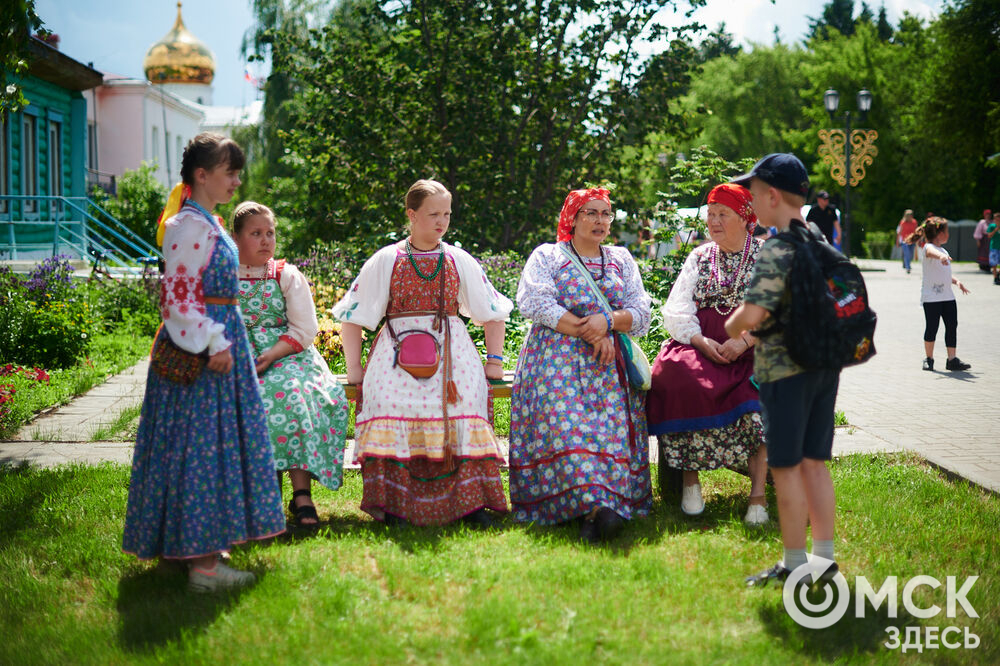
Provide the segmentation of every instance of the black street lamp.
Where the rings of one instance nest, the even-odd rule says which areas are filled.
[[[819,155],[831,166],[831,175],[837,183],[845,187],[845,196],[841,223],[843,239],[841,244],[845,255],[850,255],[850,195],[851,187],[858,185],[865,176],[865,167],[871,163],[877,154],[877,148],[873,145],[878,133],[874,130],[851,130],[851,110],[846,110],[843,115],[844,130],[819,130],[819,136],[823,143],[819,149]],[[824,93],[824,106],[830,117],[831,123],[836,121],[835,114],[839,106],[840,94],[837,90],[831,88]],[[857,106],[862,124],[871,108],[873,94],[865,88],[857,92]]]

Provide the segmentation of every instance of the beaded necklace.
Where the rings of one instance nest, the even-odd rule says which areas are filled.
[[[444,250],[439,242],[438,247],[442,247],[438,259],[436,268],[429,276],[422,273],[415,260],[412,251],[412,247],[408,237],[405,242],[406,251],[410,262],[417,275],[422,279],[429,282],[434,280],[443,267],[444,261]]]
[[[605,278],[606,271],[605,257],[602,246],[598,246],[601,262],[601,267],[599,277],[590,272],[597,282],[599,282]],[[583,266],[587,268],[588,272],[590,271],[583,259],[576,249],[572,241],[568,242],[573,253]]]
[[[751,234],[748,232],[742,256],[736,269],[728,280],[723,278],[722,273],[719,267],[719,247],[716,242],[712,247],[710,257],[710,263],[711,279],[720,287],[720,295],[728,297],[738,285],[746,265],[749,255],[752,242]],[[725,316],[731,313],[736,305],[730,305],[728,310],[724,312],[716,304],[712,307],[720,314]]]

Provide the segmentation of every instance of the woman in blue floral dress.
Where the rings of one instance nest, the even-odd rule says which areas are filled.
[[[285,524],[264,413],[248,339],[238,306],[237,247],[210,210],[232,198],[245,157],[236,143],[217,134],[205,133],[194,138],[185,149],[181,169],[183,185],[176,188],[162,217],[157,239],[163,247],[165,266],[161,287],[162,326],[155,339],[135,447],[124,528],[123,549],[143,559],[158,558],[189,563],[189,587],[198,593],[253,584],[254,574],[233,569],[219,561],[219,555],[242,541],[268,538],[284,531]],[[207,359],[200,374],[182,372],[192,354]]]
[[[233,214],[232,228],[239,251],[240,304],[250,339],[264,400],[277,472],[288,472],[293,491],[289,509],[300,527],[316,526],[319,521],[311,496],[311,481],[315,479],[332,491],[340,488],[349,409],[344,391],[313,344],[319,327],[308,281],[294,265],[274,259],[276,232],[273,211],[261,204],[250,201],[239,204]]]
[[[510,492],[515,520],[549,525],[582,518],[580,536],[588,541],[613,538],[627,519],[648,514],[652,502],[644,394],[631,389],[616,360],[618,353],[611,330],[643,336],[650,324],[650,300],[643,287],[637,265],[627,249],[601,245],[609,234],[613,215],[607,189],[589,189],[570,192],[560,215],[557,243],[538,246],[529,257],[518,286],[517,306],[533,324],[519,358],[513,386],[510,446]],[[615,311],[608,312],[568,254],[578,257]]]

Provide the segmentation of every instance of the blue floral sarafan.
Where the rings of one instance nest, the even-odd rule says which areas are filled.
[[[237,305],[210,304],[205,300],[238,298],[237,253],[234,243],[211,215],[199,207],[193,211],[186,207],[179,215],[186,247],[165,239],[164,252],[167,265],[160,304],[166,321],[153,345],[160,345],[168,334],[167,319],[174,321],[174,335],[189,339],[211,328],[230,342],[234,365],[230,373],[222,374],[206,369],[192,385],[184,386],[149,372],[135,445],[122,549],[143,559],[158,557],[184,559],[214,554],[246,540],[271,537],[286,529],[264,410],[246,331]],[[176,258],[186,252],[197,261],[186,264]],[[177,319],[191,323],[190,330],[176,328]]]
[[[604,365],[593,359],[593,348],[581,339],[558,332],[555,325],[567,310],[580,317],[600,313],[602,307],[585,279],[563,254],[557,243],[537,247],[527,262],[518,289],[518,308],[533,325],[521,352],[513,384],[510,445],[510,491],[514,520],[544,524],[562,523],[605,506],[627,519],[648,514],[652,503],[644,393],[623,389],[614,363]],[[632,335],[644,336],[650,324],[650,300],[643,287],[636,264],[626,249],[603,247],[607,260],[606,276],[597,283],[614,309],[627,309],[633,316]],[[585,265],[594,273],[601,273],[600,260],[584,258]]]

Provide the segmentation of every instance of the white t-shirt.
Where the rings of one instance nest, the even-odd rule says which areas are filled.
[[[938,302],[956,300],[952,288],[952,268],[950,263],[942,264],[940,258],[931,258],[926,253],[927,249],[932,248],[950,258],[947,250],[928,242],[925,246],[925,251],[922,262],[922,282],[921,303]]]

